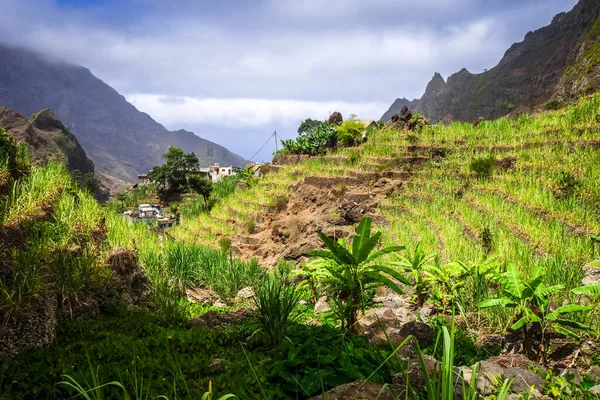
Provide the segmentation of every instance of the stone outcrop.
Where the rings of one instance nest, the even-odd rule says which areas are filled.
[[[338,125],[342,123],[343,123],[343,118],[341,113],[336,111],[330,115],[329,119],[324,122],[331,125]]]
[[[56,336],[56,330],[58,323],[57,313],[58,309],[58,301],[55,293],[50,291],[45,294],[33,308],[30,316],[26,316],[0,325],[0,361],[5,360],[28,349],[46,346],[52,343]]]
[[[17,111],[0,106],[0,126],[4,127],[8,134],[14,137],[17,142],[25,142],[35,162],[59,161],[71,171],[77,170],[83,173],[94,173],[94,164],[88,157],[76,138],[54,113],[50,109],[43,110],[36,114],[32,115],[30,120]]]
[[[550,25],[526,34],[524,41],[512,45],[496,67],[482,73],[474,74],[464,69],[452,75],[445,81],[439,73],[435,73],[422,98],[409,102],[405,99],[397,99],[381,119],[387,121],[404,106],[424,115],[434,122],[453,120],[471,122],[480,117],[495,118],[520,110],[531,111],[554,97],[567,100],[598,89],[600,82],[600,3],[596,0],[580,0],[571,12],[556,15]]]

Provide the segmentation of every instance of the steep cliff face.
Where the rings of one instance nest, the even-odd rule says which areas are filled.
[[[20,113],[5,107],[0,107],[0,125],[12,136],[18,141],[25,142],[35,162],[57,161],[63,164],[71,171],[77,170],[83,173],[94,173],[94,164],[88,157],[76,138],[52,111],[47,109],[31,116],[30,120]]]
[[[600,32],[600,0],[581,0],[570,12],[556,15],[551,24],[536,31],[527,33],[523,41],[512,45],[507,51],[497,66],[483,73],[473,74],[464,69],[449,77],[446,83],[438,72],[433,77],[421,99],[412,102],[412,110],[423,114],[435,122],[451,117],[455,120],[472,121],[479,117],[496,118],[507,114],[516,109],[527,109],[544,103],[553,97],[572,97],[579,94],[587,88],[596,87],[599,81],[600,47],[598,36]],[[394,105],[383,115],[382,120],[387,120],[400,109]]]
[[[189,133],[171,132],[148,115],[139,111],[115,90],[97,78],[86,68],[49,60],[31,52],[0,45],[0,104],[19,111],[26,115],[48,108],[52,109],[77,137],[83,147],[94,162],[98,171],[126,180],[135,181],[137,173],[144,173],[154,166],[164,163],[162,156],[170,145],[186,144],[182,148],[187,152],[197,151],[202,164],[217,161],[225,164],[244,165],[244,159],[220,146]],[[206,154],[216,154],[212,158]]]
[[[556,94],[557,98],[563,100],[569,100],[581,94],[585,94],[600,90],[600,16],[598,16],[592,28],[588,31],[575,50],[567,68],[557,87]]]

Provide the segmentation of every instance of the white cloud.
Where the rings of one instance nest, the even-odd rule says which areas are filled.
[[[151,115],[166,126],[189,125],[205,125],[224,126],[230,128],[253,128],[267,126],[292,126],[307,118],[320,119],[325,120],[333,111],[339,111],[345,116],[353,114],[365,119],[378,119],[389,105],[382,102],[375,102],[357,103],[342,101],[311,101],[276,99],[228,98],[204,98],[182,97],[142,94],[132,94],[125,97],[139,109]]]

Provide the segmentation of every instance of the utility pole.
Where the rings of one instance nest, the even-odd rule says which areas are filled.
[[[274,131],[273,135],[275,139],[276,151],[278,151],[278,142],[277,133],[278,132]]]

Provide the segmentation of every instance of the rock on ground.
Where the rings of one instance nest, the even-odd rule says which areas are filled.
[[[360,380],[354,382],[339,386],[323,394],[314,397],[310,400],[393,400],[397,399],[389,386],[384,388],[381,384]]]

